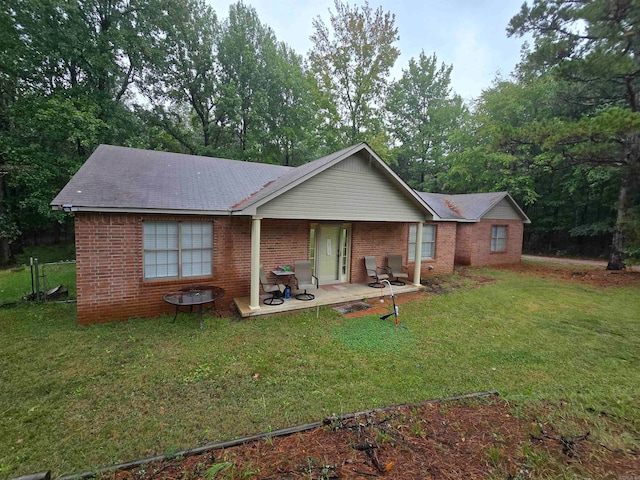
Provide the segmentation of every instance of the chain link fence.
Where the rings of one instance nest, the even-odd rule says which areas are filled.
[[[43,263],[39,263],[38,258],[31,258],[30,262],[31,276],[31,294],[26,299],[40,302],[61,301],[75,301],[76,297],[76,260]]]

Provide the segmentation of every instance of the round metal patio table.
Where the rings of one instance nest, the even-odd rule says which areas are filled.
[[[203,329],[203,310],[209,310],[214,309],[219,316],[219,314],[215,306],[215,301],[221,299],[226,294],[223,288],[213,286],[210,287],[186,290],[168,294],[163,297],[164,301],[175,306],[176,310],[172,323],[175,322],[180,307],[188,307],[192,313],[196,307],[199,314],[200,328]]]

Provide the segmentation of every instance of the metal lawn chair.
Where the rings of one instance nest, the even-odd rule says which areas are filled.
[[[385,271],[387,270],[380,267],[377,267],[376,263],[375,256],[365,256],[364,259],[365,263],[365,267],[367,271],[367,275],[374,281],[367,284],[371,287],[376,288],[383,288],[386,286],[382,283],[382,280],[388,280],[389,276],[385,273],[379,273],[383,270]]]
[[[284,303],[283,295],[284,285],[278,284],[269,283],[265,274],[262,264],[261,263],[259,268],[260,276],[260,283],[264,292],[272,296],[266,299],[262,302],[267,305],[279,305]]]
[[[318,278],[312,274],[311,263],[310,261],[294,261],[294,278],[296,282],[297,291],[304,290],[303,293],[299,293],[295,295],[296,299],[307,301],[313,300],[316,297],[312,294],[307,292],[307,289],[318,288],[319,284]]]
[[[402,259],[402,255],[396,254],[388,254],[387,257],[387,271],[390,277],[390,284],[401,286],[406,284],[402,279],[409,279],[409,274],[404,271]]]

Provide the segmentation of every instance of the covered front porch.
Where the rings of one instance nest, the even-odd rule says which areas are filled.
[[[270,306],[263,304],[263,300],[269,295],[260,295],[260,308],[256,309],[250,308],[250,297],[235,298],[234,301],[242,317],[248,317],[266,315],[329,305],[334,305],[366,299],[384,297],[389,298],[391,290],[388,285],[383,288],[372,288],[366,283],[353,283],[351,284],[344,284],[326,285],[314,290],[308,291],[316,296],[313,300],[307,301],[298,300],[293,293],[291,298],[285,300],[283,304]],[[423,291],[423,286],[408,283],[403,286],[393,286],[393,292],[395,296],[409,293]]]

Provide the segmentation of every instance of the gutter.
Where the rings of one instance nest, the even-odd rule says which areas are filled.
[[[127,209],[108,207],[98,207],[76,206],[72,204],[65,204],[61,205],[51,205],[53,210],[68,212],[108,213],[131,214],[145,214],[178,215],[224,216],[230,213],[228,210],[209,210],[165,209],[151,209],[143,208]]]

